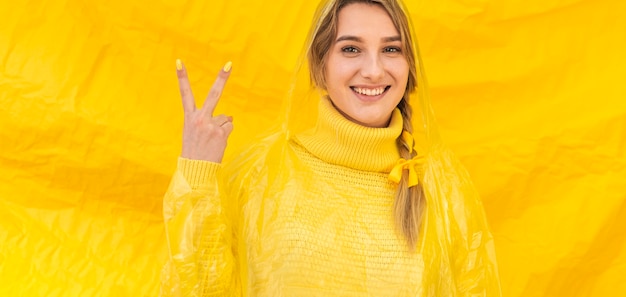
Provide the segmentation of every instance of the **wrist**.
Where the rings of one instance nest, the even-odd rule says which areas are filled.
[[[218,170],[221,168],[221,164],[214,162],[204,160],[192,159],[188,159],[183,157],[179,157],[177,165],[177,169],[184,177],[190,185],[192,189],[197,189],[207,184],[211,179],[211,177],[216,175]]]

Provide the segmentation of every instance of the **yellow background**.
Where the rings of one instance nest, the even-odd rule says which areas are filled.
[[[122,1],[36,0],[0,2],[0,39],[0,296],[152,296],[158,293],[159,275],[166,254],[160,202],[173,172],[180,149],[182,112],[173,65],[176,57],[185,60],[200,105],[218,70],[228,59],[234,61],[233,73],[218,109],[234,116],[235,130],[230,147],[240,147],[275,120],[290,85],[290,75],[300,53],[316,3],[278,0],[182,1]],[[444,138],[468,169],[482,197],[496,241],[504,296],[626,296],[626,57],[626,1],[616,0],[440,0],[407,2],[417,29],[437,117]]]

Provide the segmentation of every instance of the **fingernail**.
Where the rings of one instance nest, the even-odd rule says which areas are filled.
[[[230,61],[229,61],[224,65],[223,70],[224,72],[228,72],[230,71],[232,66],[232,62]]]
[[[177,70],[182,70],[183,66],[182,65],[182,61],[180,59],[176,59],[176,66]]]

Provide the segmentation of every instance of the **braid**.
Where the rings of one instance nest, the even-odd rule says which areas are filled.
[[[397,190],[394,205],[394,215],[396,220],[396,224],[400,231],[405,236],[410,249],[414,250],[417,245],[419,231],[422,220],[422,211],[424,207],[424,199],[422,183],[412,187],[408,187],[408,172],[404,171]],[[398,105],[403,118],[403,129],[409,133],[413,132],[411,117],[412,113],[412,109],[404,97]],[[417,154],[405,141],[402,137],[398,137],[397,144],[401,158],[408,160],[412,159]]]

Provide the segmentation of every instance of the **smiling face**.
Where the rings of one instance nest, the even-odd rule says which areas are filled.
[[[386,127],[389,122],[392,112],[401,100],[406,90],[409,73],[409,65],[403,53],[403,47],[399,33],[386,11],[380,5],[360,3],[347,4],[338,13],[337,34],[326,57],[325,78],[327,92],[334,106],[348,119],[363,126],[374,127]]]

